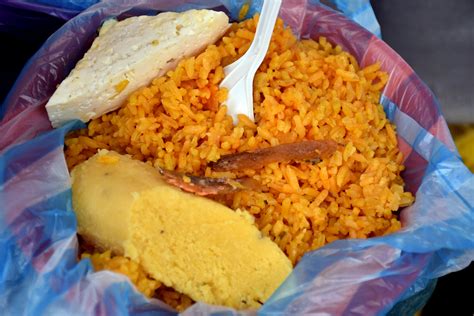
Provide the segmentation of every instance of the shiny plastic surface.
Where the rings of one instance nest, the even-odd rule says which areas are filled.
[[[388,116],[397,126],[400,147],[405,156],[406,170],[404,174],[408,189],[417,195],[415,204],[401,211],[401,217],[404,227],[401,231],[387,236],[363,240],[349,240],[337,241],[306,255],[285,282],[257,313],[262,314],[279,313],[292,314],[313,313],[323,315],[384,315],[394,304],[419,292],[433,279],[465,267],[474,259],[474,177],[462,163],[456,151],[435,97],[407,64],[381,40],[344,16],[313,1],[289,0],[284,2],[279,15],[302,37],[323,35],[353,53],[363,66],[378,61],[391,76],[381,100]],[[109,272],[94,272],[88,259],[77,262],[76,220],[72,211],[69,178],[62,150],[65,132],[82,125],[74,121],[59,129],[52,130],[43,106],[57,86],[89,47],[99,26],[106,18],[155,13],[166,10],[182,10],[199,7],[225,10],[235,17],[243,1],[218,0],[198,1],[178,1],[124,0],[117,3],[108,1],[95,5],[68,22],[50,38],[26,66],[4,105],[0,127],[0,269],[0,305],[6,314],[108,315],[174,313],[168,306],[156,300],[148,300],[135,291],[125,277]],[[198,303],[184,313],[235,313],[230,309]],[[256,0],[251,12],[259,9]]]

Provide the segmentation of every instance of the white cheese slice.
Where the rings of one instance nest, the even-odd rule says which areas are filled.
[[[105,23],[91,47],[67,77],[59,86],[46,105],[46,109],[53,127],[58,127],[70,120],[77,119],[87,122],[121,106],[130,94],[139,88],[148,84],[155,78],[176,67],[177,63],[184,58],[195,55],[220,38],[229,27],[228,18],[225,13],[209,10],[190,10],[181,13],[169,12],[161,13],[156,16],[143,16],[131,17],[119,22],[111,20]]]

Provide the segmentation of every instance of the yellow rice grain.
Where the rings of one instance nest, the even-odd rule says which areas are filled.
[[[188,296],[179,293],[155,280],[146,274],[139,264],[128,258],[121,256],[112,254],[110,250],[105,252],[84,252],[81,256],[82,259],[89,258],[93,266],[96,271],[108,270],[122,274],[128,277],[138,290],[139,291],[148,297],[154,297],[160,299],[177,310],[182,311],[194,303]]]
[[[225,176],[232,178],[248,176],[263,184],[263,191],[241,191],[225,202],[231,207],[245,209],[255,216],[255,224],[262,232],[276,242],[295,265],[306,252],[338,239],[379,236],[396,231],[401,225],[394,211],[413,202],[413,196],[404,190],[401,175],[403,158],[397,147],[395,128],[387,119],[379,100],[381,92],[389,77],[377,63],[361,69],[354,57],[321,37],[317,40],[297,40],[289,28],[284,28],[282,20],[277,21],[269,50],[255,77],[254,88],[255,123],[240,115],[238,124],[234,126],[225,106],[227,91],[218,87],[223,75],[223,67],[239,58],[248,49],[258,21],[257,17],[234,24],[221,40],[198,55],[181,61],[176,69],[153,81],[150,85],[134,92],[120,109],[92,121],[87,128],[70,134],[66,140],[65,152],[69,169],[94,154],[99,147],[130,154],[133,158],[171,170],[215,177]],[[259,170],[244,170],[236,172],[218,173],[207,167],[209,162],[218,160],[222,155],[298,141],[306,139],[334,139],[340,146],[332,156],[319,162],[293,162],[273,163]]]
[[[141,292],[147,296],[152,297],[157,289],[161,286],[161,283],[149,277],[143,269],[135,262],[127,258],[120,256],[113,256],[109,250],[103,253],[83,253],[81,258],[89,258],[97,271],[104,270],[109,270],[126,275],[137,288]]]

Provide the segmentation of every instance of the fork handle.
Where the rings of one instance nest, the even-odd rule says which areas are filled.
[[[276,22],[281,5],[282,0],[264,0],[256,31],[252,42],[249,48],[243,57],[255,57],[252,60],[252,64],[257,65],[257,70],[262,62],[266,54],[257,54],[261,51],[267,52],[273,32],[273,29]],[[254,39],[261,39],[257,40]]]

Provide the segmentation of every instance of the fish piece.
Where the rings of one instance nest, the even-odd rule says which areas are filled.
[[[230,194],[244,189],[259,190],[261,189],[261,185],[254,179],[246,177],[237,179],[219,178],[215,178],[189,175],[181,173],[175,171],[171,171],[159,168],[159,173],[164,176],[164,181],[185,191],[201,196],[225,194]]]
[[[223,156],[216,162],[210,163],[210,167],[216,171],[228,171],[246,169],[258,169],[270,163],[280,162],[312,160],[331,155],[337,148],[337,143],[332,140],[312,140],[293,143],[283,144],[267,148],[259,149],[254,151],[242,152]]]
[[[184,191],[196,194],[202,196],[222,194],[232,193],[241,190],[243,187],[235,180],[223,178],[215,178],[196,176],[189,175],[173,171],[171,171],[160,168],[159,169],[160,174],[164,176],[164,179],[167,183],[180,188]]]

